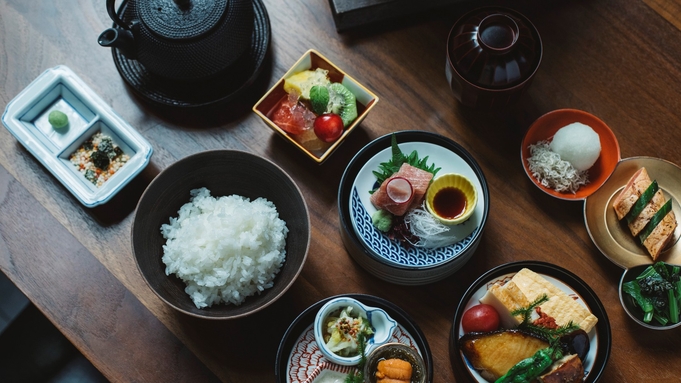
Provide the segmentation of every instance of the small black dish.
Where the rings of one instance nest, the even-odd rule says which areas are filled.
[[[624,310],[631,319],[639,325],[651,330],[667,330],[681,328],[681,322],[673,324],[662,325],[654,320],[648,323],[644,322],[643,319],[644,314],[642,309],[638,306],[630,295],[624,292],[624,284],[635,279],[649,267],[653,265],[650,264],[644,264],[642,265],[634,266],[625,270],[620,280],[619,287],[619,295],[620,301]]]
[[[143,99],[157,105],[185,108],[194,108],[232,101],[251,86],[263,68],[271,37],[271,27],[268,13],[262,0],[253,0],[255,18],[250,47],[241,57],[224,72],[206,80],[189,82],[174,81],[151,74],[139,61],[129,59],[116,48],[112,48],[112,55],[117,69],[122,77],[135,93]],[[123,21],[129,21],[133,15],[132,7],[128,7],[128,1],[124,0],[117,13]]]
[[[330,300],[341,296],[353,298],[367,305],[380,308],[386,311],[388,315],[398,322],[413,338],[422,354],[422,358],[424,363],[427,377],[426,382],[432,382],[433,376],[433,361],[431,352],[426,338],[416,323],[401,308],[386,300],[375,296],[362,294],[345,294],[326,298],[312,305],[303,311],[291,324],[283,336],[278,348],[275,364],[275,378],[277,383],[287,383],[287,370],[289,357],[300,336],[313,324],[316,314],[323,305]]]

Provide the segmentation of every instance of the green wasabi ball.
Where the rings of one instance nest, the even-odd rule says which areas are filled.
[[[385,210],[377,210],[372,216],[372,224],[379,230],[383,232],[387,232],[392,228],[393,215],[389,212]]]
[[[60,129],[65,127],[70,123],[66,114],[62,112],[57,110],[52,110],[54,111],[51,111],[48,117],[48,121],[52,126],[52,127],[56,129]]]

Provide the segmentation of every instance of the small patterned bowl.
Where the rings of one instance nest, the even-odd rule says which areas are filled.
[[[471,181],[466,177],[460,174],[452,173],[448,173],[435,178],[429,188],[426,194],[426,206],[429,212],[446,225],[457,225],[462,223],[469,219],[474,212],[477,202],[477,195],[475,187]],[[436,209],[435,197],[440,193],[447,189],[455,189],[453,195],[442,195],[437,201],[444,200],[443,205]],[[442,210],[453,212],[452,215],[443,216]]]
[[[325,357],[332,362],[340,365],[351,366],[357,365],[360,361],[362,355],[358,355],[351,357],[345,357],[337,355],[326,346],[323,334],[322,329],[327,318],[331,314],[348,307],[352,307],[352,312],[357,313],[362,317],[368,319],[374,332],[373,337],[369,338],[366,343],[365,354],[369,354],[378,346],[388,342],[391,338],[397,326],[397,322],[388,315],[383,309],[367,306],[355,299],[348,297],[338,297],[329,301],[321,307],[316,316],[314,323],[314,332],[315,340],[320,350]]]

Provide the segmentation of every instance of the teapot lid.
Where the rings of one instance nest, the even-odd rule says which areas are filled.
[[[189,39],[200,36],[209,31],[220,22],[227,8],[227,0],[138,0],[136,4],[140,20],[152,31],[162,37],[169,39]]]

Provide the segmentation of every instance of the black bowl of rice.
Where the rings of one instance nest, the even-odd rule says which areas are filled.
[[[140,272],[153,291],[170,306],[188,315],[211,319],[229,319],[243,317],[269,306],[287,291],[301,271],[307,256],[310,240],[309,212],[301,192],[289,175],[271,161],[246,152],[231,150],[214,150],[191,155],[176,162],[161,172],[149,185],[139,201],[132,226],[132,250]]]

